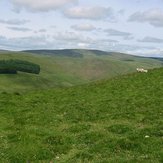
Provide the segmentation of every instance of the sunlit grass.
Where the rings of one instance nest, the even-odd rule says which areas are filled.
[[[9,162],[13,163],[30,162],[63,162],[67,163],[86,162],[163,162],[163,109],[163,69],[155,69],[146,74],[141,74],[137,73],[120,77],[106,81],[101,81],[83,86],[78,86],[70,88],[59,88],[47,91],[38,91],[29,93],[22,95],[21,94],[5,93],[0,94],[0,162]]]

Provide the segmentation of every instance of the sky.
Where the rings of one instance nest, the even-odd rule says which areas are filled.
[[[146,56],[163,57],[163,0],[43,0],[0,0],[0,49],[15,50],[40,49],[96,49],[107,51],[113,51]]]

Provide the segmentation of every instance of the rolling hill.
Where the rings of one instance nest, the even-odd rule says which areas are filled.
[[[0,162],[10,162],[14,163],[29,162],[42,162],[46,163],[53,162],[71,163],[80,162],[92,163],[97,162],[163,162],[163,141],[162,143],[163,134],[163,68],[160,69],[150,70],[149,73],[135,73],[118,77],[113,79],[101,81],[80,86],[76,86],[69,88],[58,88],[51,90],[45,90],[27,93],[22,95],[10,93],[1,93],[0,98]]]
[[[65,87],[84,84],[89,82],[98,80],[112,78],[124,74],[135,72],[136,67],[141,67],[149,69],[155,68],[163,66],[163,61],[155,59],[139,57],[120,53],[107,52],[96,50],[67,49],[63,50],[33,50],[21,52],[14,52],[8,51],[0,52],[0,60],[5,59],[18,59],[27,61],[41,65],[41,71],[40,75],[35,75],[24,73],[19,73],[16,75],[0,75],[0,91],[17,92],[38,89],[48,89],[56,87]]]

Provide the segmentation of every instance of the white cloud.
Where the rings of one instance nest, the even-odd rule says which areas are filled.
[[[74,25],[70,27],[74,29],[74,30],[81,31],[92,31],[96,29],[97,28],[90,24],[77,24],[79,25]]]
[[[51,40],[47,37],[43,35],[44,36],[33,36],[25,37],[11,38],[7,38],[3,36],[0,36],[0,48],[7,49],[16,50],[35,49],[64,49],[77,48],[75,47],[82,48],[97,49],[107,51],[121,52],[138,55],[147,56],[159,57],[163,57],[163,49],[159,48],[145,46],[141,46],[120,44],[116,41],[115,40],[103,39],[90,39],[90,40],[86,38],[76,38],[77,34],[73,33],[70,32],[70,33],[66,35],[69,35],[65,41],[66,37],[62,38],[59,39],[61,40]],[[70,39],[70,34],[76,35],[71,38]]]
[[[131,33],[127,32],[125,32],[113,29],[105,29],[104,32],[105,32],[110,36],[115,36],[122,37],[126,40],[132,40],[134,38]]]
[[[72,3],[77,2],[77,0],[10,0],[14,5],[17,8],[14,10],[19,10],[20,8],[24,8],[35,12],[38,11],[43,11],[45,12],[50,10],[54,10],[59,8],[65,5]]]
[[[76,41],[80,39],[78,38],[80,38],[78,34],[73,32],[69,32],[65,31],[67,32],[56,32],[53,38],[56,40],[61,41]]]
[[[137,41],[141,42],[152,43],[163,43],[163,39],[161,39],[153,37],[146,37],[140,40]]]
[[[77,44],[78,48],[84,49],[89,48],[90,45],[85,43],[79,43]]]
[[[113,9],[110,7],[102,7],[99,6],[95,7],[77,7],[71,8],[67,10],[64,11],[64,15],[69,18],[78,19],[89,19],[93,20],[104,19],[108,18],[113,19],[114,15],[113,17]]]
[[[10,19],[6,20],[4,19],[0,19],[0,23],[4,24],[13,25],[23,25],[29,22],[29,20],[24,20],[26,19],[21,20],[17,19]]]
[[[40,29],[39,28],[38,32],[44,33],[48,31],[45,29]]]
[[[160,53],[153,53],[152,55],[152,52],[156,52],[156,50],[157,48],[149,46],[141,46],[137,45],[121,44],[115,44],[115,46],[111,46],[107,48],[110,48],[110,51],[125,53],[134,55],[143,56],[152,56],[154,57],[163,56],[163,52],[162,54],[160,50]]]
[[[129,21],[132,22],[134,22],[132,21],[143,23],[141,22],[146,22],[156,27],[163,27],[163,10],[162,10],[158,8],[154,9],[152,9],[142,12],[136,12],[130,16]]]
[[[44,47],[44,48],[48,48],[52,46],[52,45],[48,40],[46,36],[33,36],[25,37],[9,38],[2,36],[0,36],[0,46],[8,49],[15,50],[33,49],[40,49]]]
[[[151,50],[143,52],[142,53],[143,56],[154,57],[163,57],[163,49],[156,48],[156,49]]]
[[[19,31],[23,32],[32,31],[31,29],[23,27],[6,27],[11,30]]]
[[[59,32],[55,33],[55,35],[53,37],[56,41],[64,43],[62,42],[66,43],[64,42],[70,43],[70,42],[72,43],[76,43],[74,44],[79,43],[85,43],[89,44],[93,42],[93,39],[87,36],[81,35],[82,34],[75,32],[71,32],[68,31],[64,32]]]

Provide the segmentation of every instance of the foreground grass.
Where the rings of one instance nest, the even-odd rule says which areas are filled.
[[[0,95],[0,162],[22,163],[23,162],[66,162],[64,163],[88,162],[163,162],[163,86],[163,69],[158,69],[145,74],[134,74],[120,77],[107,81],[99,82],[84,86],[79,86],[71,88],[64,88],[53,90],[29,93],[24,95],[16,94],[6,94],[4,93]]]

